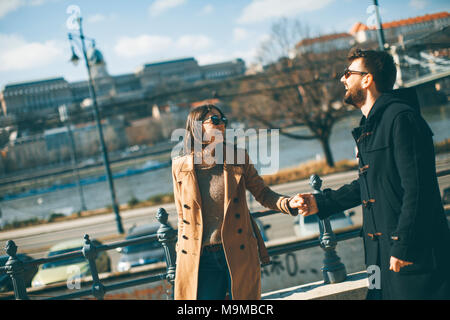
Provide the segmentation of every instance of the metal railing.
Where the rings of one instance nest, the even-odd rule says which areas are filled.
[[[88,260],[93,282],[91,289],[78,290],[74,292],[43,299],[44,300],[62,300],[75,299],[83,297],[92,296],[97,299],[102,300],[107,292],[159,281],[164,280],[168,281],[173,286],[175,278],[175,246],[177,234],[175,230],[166,224],[161,224],[161,226],[156,234],[145,236],[130,240],[96,246],[91,241],[88,235],[84,236],[84,244],[83,249],[69,253],[57,255],[51,257],[36,259],[28,261],[21,261],[17,256],[17,247],[12,239],[7,242],[6,249],[9,258],[5,266],[0,267],[0,274],[7,273],[11,278],[14,290],[15,299],[20,300],[28,300],[29,298],[26,289],[24,275],[26,269],[35,267],[42,264],[83,257]],[[165,251],[166,263],[166,272],[163,273],[120,282],[109,285],[103,285],[99,277],[95,260],[98,253],[102,251],[112,250],[121,247],[146,243],[157,240],[161,242]],[[270,256],[275,256],[286,253],[315,247],[320,245],[320,239],[311,239],[267,248]],[[360,232],[358,227],[358,230],[351,229],[336,235],[336,240],[340,241],[358,237]],[[273,210],[267,210],[267,211],[252,213],[253,217],[260,217],[274,214],[280,212]],[[162,207],[158,211],[158,215],[163,217],[168,214]]]
[[[4,267],[0,267],[0,274],[7,273],[11,278],[14,290],[14,295],[17,300],[29,300],[24,279],[24,273],[26,269],[32,268],[43,264],[83,257],[88,261],[93,283],[91,289],[79,290],[75,292],[49,298],[48,300],[58,299],[59,300],[73,299],[92,295],[97,299],[103,299],[107,292],[162,280],[167,280],[173,285],[175,277],[175,261],[176,257],[175,248],[177,233],[168,223],[168,215],[164,208],[160,208],[156,216],[160,224],[156,234],[141,237],[134,239],[96,246],[90,239],[89,235],[85,235],[83,249],[68,253],[56,255],[51,257],[31,260],[24,262],[17,257],[17,247],[13,240],[8,240],[5,249],[9,258]],[[164,249],[166,262],[166,272],[161,274],[141,278],[108,285],[103,285],[100,280],[95,260],[99,252],[116,249],[116,248],[152,242],[156,240],[159,241]]]
[[[52,257],[23,261],[17,256],[17,247],[13,240],[8,240],[5,249],[9,258],[5,265],[0,268],[0,274],[8,273],[12,281],[15,299],[24,300],[29,298],[26,288],[24,278],[25,270],[42,264],[76,258],[83,257],[88,260],[93,282],[91,289],[86,289],[71,293],[48,298],[48,300],[59,299],[57,300],[74,299],[91,295],[97,299],[103,299],[107,292],[163,280],[168,281],[172,286],[175,280],[176,256],[175,246],[177,239],[177,231],[168,224],[168,215],[165,209],[159,208],[156,217],[160,224],[156,234],[141,237],[134,239],[96,246],[90,239],[88,234],[84,236],[84,245],[82,249],[74,252],[56,255]],[[164,249],[166,264],[166,272],[159,274],[121,282],[109,285],[103,285],[99,277],[95,260],[99,252],[105,251],[127,246],[155,241],[159,241]],[[335,251],[336,242],[359,237],[361,231],[360,226],[349,227],[334,235],[330,223],[327,219],[319,221],[319,237],[272,246],[267,249],[270,256],[275,256],[291,252],[319,246],[324,250],[325,257],[322,269],[325,283],[335,283],[345,281],[346,277],[345,267],[341,262]],[[278,213],[277,209],[250,213],[255,219]],[[448,175],[450,171],[438,172],[438,176]],[[319,188],[314,189],[320,192]]]

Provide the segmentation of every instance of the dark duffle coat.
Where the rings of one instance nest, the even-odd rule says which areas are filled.
[[[246,190],[250,191],[254,196],[256,200],[266,207],[290,214],[288,206],[288,198],[274,193],[265,183],[249,160],[248,155],[245,151],[245,164],[234,164],[224,163],[224,218],[221,233],[222,243],[231,278],[231,284],[232,296],[234,300],[251,300],[260,299],[261,293],[261,262],[266,263],[270,261],[267,251],[258,228],[252,219],[249,212],[246,199]],[[187,155],[173,159],[172,168],[175,201],[178,214],[178,233],[175,287],[175,299],[193,300],[197,298],[198,275],[202,241],[203,223],[202,215],[208,213],[202,211],[201,197],[195,172],[193,155]],[[227,146],[226,153],[232,152],[239,153],[233,147]]]
[[[383,299],[449,299],[450,243],[450,232],[442,204],[436,175],[435,156],[431,130],[418,111],[390,93],[384,93],[377,99],[367,118],[363,116],[359,126],[352,131],[357,145],[359,164],[359,179],[334,191],[325,189],[323,194],[316,196],[320,218],[324,218],[334,213],[362,204],[363,210],[363,220],[362,235],[364,242],[366,266],[379,265],[381,272],[381,291]],[[389,270],[391,256],[414,263],[401,269],[398,273]]]

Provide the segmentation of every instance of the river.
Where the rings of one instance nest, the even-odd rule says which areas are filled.
[[[77,188],[66,189],[18,199],[8,200],[3,200],[0,204],[2,223],[25,220],[36,217],[41,218],[46,218],[52,213],[67,213],[79,211],[81,205]],[[120,204],[126,203],[131,199],[145,200],[152,196],[172,192],[172,181],[170,167],[157,170],[115,179],[114,182],[117,198]],[[319,157],[323,154],[320,144],[317,140],[297,140],[279,135],[279,169],[296,166],[301,163]],[[335,161],[346,159],[353,159],[355,146],[351,133],[351,129],[357,126],[361,117],[360,115],[354,115],[341,120],[334,126],[330,143]],[[434,141],[439,142],[449,138],[450,118],[450,104],[443,106],[423,109],[422,114],[427,121],[434,133]],[[111,204],[111,200],[107,182],[98,183],[82,186],[87,209],[96,209],[105,207]],[[306,128],[296,129],[296,133],[308,133]]]

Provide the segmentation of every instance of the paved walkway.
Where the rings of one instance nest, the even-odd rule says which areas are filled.
[[[262,295],[262,300],[364,300],[368,289],[368,280],[366,271],[362,271],[351,274],[349,274],[344,282],[333,284],[326,284],[322,281],[315,282],[271,292]]]

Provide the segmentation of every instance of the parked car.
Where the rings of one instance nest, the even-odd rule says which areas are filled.
[[[117,265],[117,271],[122,272],[127,271],[134,267],[144,265],[150,264],[162,261],[165,261],[165,255],[164,250],[161,244],[157,239],[153,241],[140,244],[132,245],[117,249],[121,254],[119,261]],[[157,223],[148,224],[140,226],[133,226],[128,232],[128,234],[125,239],[128,240],[134,239],[145,236],[156,234],[159,227],[160,227],[160,223],[156,222]]]
[[[55,262],[51,262],[40,265],[38,272],[34,277],[31,284],[33,288],[59,282],[66,281],[72,278],[89,276],[91,273],[87,259],[82,256],[81,257],[73,258]],[[48,253],[48,257],[72,252],[82,250],[84,243],[84,239],[77,239],[75,240],[70,240],[59,243],[53,246]],[[96,264],[98,273],[111,272],[111,261],[106,251],[102,251],[97,253]],[[101,245],[101,242],[93,238],[91,241],[95,246]]]
[[[13,286],[12,281],[9,275],[5,273],[0,275],[0,292],[5,292],[13,290]],[[35,266],[26,266],[25,270],[24,279],[26,287],[31,287],[31,281],[39,269]],[[34,259],[26,254],[20,254],[20,253],[16,255],[22,262],[26,262]],[[0,258],[0,266],[5,266],[6,263],[9,257],[8,255],[2,255]]]
[[[305,216],[299,215],[295,217],[294,224],[294,230],[296,235],[300,237],[308,236],[316,234],[319,234],[319,227],[318,223],[319,219],[317,215]],[[354,211],[350,212],[342,212],[336,213],[330,216],[330,223],[333,231],[339,229],[351,226],[353,225],[351,218],[352,215],[354,215]]]

